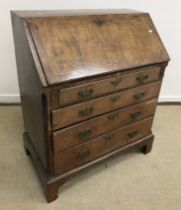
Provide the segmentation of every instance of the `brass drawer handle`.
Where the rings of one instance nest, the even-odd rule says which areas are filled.
[[[120,84],[122,80],[123,79],[114,79],[116,80],[112,80],[111,83],[113,86],[116,86]]]
[[[136,135],[137,137],[138,131],[136,130],[134,131],[133,131],[127,134],[129,138],[134,138]]]
[[[109,134],[104,137],[106,141],[107,140],[111,140],[114,136],[114,134]]]
[[[88,89],[87,87],[86,89],[79,92],[78,94],[80,98],[84,100],[90,97],[90,95],[91,97],[93,93],[93,89],[91,88]]]
[[[134,120],[139,118],[141,116],[141,112],[139,111],[137,112],[131,113],[131,115],[130,115],[133,120],[134,118]]]
[[[148,79],[148,75],[141,75],[137,77],[136,80],[141,83],[143,83]]]
[[[118,117],[118,113],[112,113],[114,114],[110,114],[106,117],[110,120],[113,120],[117,118]]]
[[[79,114],[84,117],[87,117],[92,114],[93,110],[93,108],[87,108],[83,110],[80,110]]]
[[[87,130],[82,131],[78,133],[78,137],[81,139],[86,139],[90,137],[92,132],[92,130],[91,129],[87,129]]]
[[[118,99],[119,101],[121,97],[119,96],[115,96],[109,99],[114,103],[118,101]]]
[[[83,152],[78,154],[76,157],[77,159],[81,161],[82,160],[83,160],[89,156],[90,154],[90,150],[87,150]]]
[[[137,93],[134,95],[134,97],[137,101],[138,100],[139,100],[145,96],[145,92],[142,91]]]

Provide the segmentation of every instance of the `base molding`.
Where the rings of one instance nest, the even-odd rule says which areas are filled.
[[[0,94],[0,104],[20,104],[21,99],[20,101],[20,95],[18,94]]]
[[[144,154],[146,154],[150,152],[152,148],[152,144],[153,142],[154,136],[151,134],[143,138],[129,144],[117,149],[94,160],[76,168],[69,171],[58,176],[51,176],[47,174],[35,150],[27,133],[26,131],[23,135],[25,151],[31,158],[36,170],[38,174],[44,190],[44,192],[48,202],[54,201],[58,196],[58,191],[59,187],[65,183],[67,181],[73,176],[86,169],[108,158],[110,158],[118,154],[123,151],[127,150],[133,147],[139,148]]]
[[[168,96],[170,95],[166,96],[162,95],[160,97],[159,95],[158,103],[160,104],[164,103],[162,104],[167,103],[171,103],[169,104],[176,103],[181,103],[181,96]]]

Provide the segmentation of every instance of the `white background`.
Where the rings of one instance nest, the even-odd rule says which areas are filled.
[[[147,1],[143,0],[6,0],[1,2],[0,13],[0,87],[0,103],[13,102],[19,102],[19,92],[17,78],[12,31],[10,15],[10,10],[38,10],[45,9],[47,10],[56,9],[118,9],[125,8],[149,12],[162,39],[166,47],[171,58],[171,62],[170,62],[166,72],[161,92],[160,101],[181,101],[181,69],[180,71],[181,63],[181,1],[175,0],[170,1],[160,0],[151,0]]]

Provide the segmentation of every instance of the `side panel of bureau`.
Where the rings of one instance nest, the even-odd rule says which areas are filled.
[[[56,153],[54,157],[54,169],[55,175],[65,172],[71,169],[81,165],[98,157],[112,151],[117,148],[130,143],[139,139],[149,134],[150,134],[151,127],[153,118],[151,117],[144,120],[137,122],[126,127],[124,127],[118,130],[108,133],[103,136],[99,137],[72,148],[59,153]]]
[[[43,99],[42,88],[40,80],[38,76],[33,58],[31,53],[23,23],[23,20],[16,15],[12,14],[12,20],[14,37],[16,56],[19,84],[21,97],[21,101],[24,121],[25,129],[41,161],[46,170],[48,167],[46,155],[45,135],[44,124],[44,118],[46,111],[46,109],[44,113],[43,106]]]

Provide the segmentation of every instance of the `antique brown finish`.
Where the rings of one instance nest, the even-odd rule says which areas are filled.
[[[60,153],[56,153],[54,159],[54,163],[55,167],[54,170],[55,175],[60,174],[75,167],[83,164],[109,152],[119,147],[130,143],[149,134],[150,132],[151,127],[152,123],[152,118],[148,118],[146,119],[135,123],[106,134],[100,137],[96,138],[84,143],[70,149],[68,149]]]
[[[118,70],[136,67],[146,65],[157,62],[158,63],[168,58],[167,55],[158,37],[148,14],[141,14],[129,15],[115,14],[117,15],[79,16],[66,16],[43,18],[32,18],[28,20],[29,27],[39,54],[45,73],[48,84],[55,84],[66,81],[96,74],[105,73],[114,70]],[[97,24],[96,20],[104,21],[103,24]]]
[[[62,128],[63,127],[94,117],[98,115],[106,113],[114,110],[120,108],[148,99],[153,98],[158,96],[159,91],[161,83],[160,82],[157,82],[146,85],[137,88],[124,91],[123,91],[103,97],[75,105],[60,109],[56,110],[53,110],[52,115],[52,125],[54,129]]]
[[[132,73],[128,75],[120,76],[115,76],[111,78],[98,81],[99,82],[94,82],[77,86],[69,88],[61,89],[60,88],[59,95],[59,105],[61,106],[65,106],[74,104],[83,101],[89,100],[96,97],[105,95],[109,93],[114,93],[114,92],[128,88],[135,87],[150,82],[155,81],[159,79],[160,72],[160,68],[158,67],[154,67],[156,68],[151,68],[146,72],[140,69],[141,70],[136,73]]]
[[[153,118],[165,68],[168,64],[169,58],[148,13],[139,12],[128,10],[85,10],[80,12],[72,11],[15,11],[11,12],[18,74],[25,128],[24,139],[25,152],[30,155],[41,180],[48,202],[55,200],[58,195],[58,188],[71,177],[81,171],[121,152],[132,147],[137,147],[145,154],[151,151],[153,140],[151,129]]]
[[[58,131],[53,133],[53,150],[56,152],[72,146],[77,145],[97,136],[102,134],[119,128],[122,126],[132,123],[136,121],[152,115],[154,114],[156,103],[156,99],[152,99],[154,100],[147,101],[136,105],[131,106],[127,108],[118,110],[102,116],[88,120],[85,122],[77,124],[74,126],[59,130]]]

